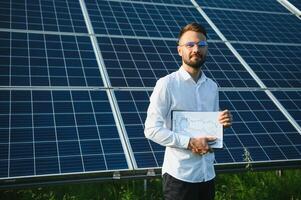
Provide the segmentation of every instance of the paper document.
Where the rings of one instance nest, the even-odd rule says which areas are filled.
[[[218,116],[219,112],[201,112],[181,111],[172,111],[172,130],[177,133],[182,134],[188,135],[192,137],[207,136],[213,136],[217,138],[214,142],[209,143],[210,147],[213,148],[223,148],[223,129],[222,125],[218,122]]]

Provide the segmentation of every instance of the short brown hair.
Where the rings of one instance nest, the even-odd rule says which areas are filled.
[[[195,22],[191,22],[193,23],[188,24],[181,29],[178,36],[178,43],[180,39],[184,33],[188,31],[192,31],[204,34],[204,35],[207,39],[207,33],[205,27],[204,27],[201,25]]]

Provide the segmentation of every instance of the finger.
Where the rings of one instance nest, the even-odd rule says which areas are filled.
[[[225,118],[224,118],[219,121],[222,122],[228,122],[226,121],[230,122],[233,120],[229,117]]]
[[[219,122],[224,120],[228,120],[232,121],[232,116],[224,115],[226,116],[222,116],[219,118],[218,119]]]
[[[213,136],[206,136],[206,141],[208,142],[209,141],[213,141],[217,139],[217,137]]]
[[[195,147],[190,150],[195,153],[199,153],[204,149],[199,147]]]
[[[196,149],[194,153],[201,154],[203,154],[204,150],[200,149],[202,150],[198,149],[197,150]]]
[[[199,153],[203,150],[198,148],[194,148],[190,150],[194,153]]]
[[[207,151],[203,151],[199,154],[204,155],[209,152],[208,151],[208,149]]]
[[[196,153],[200,154],[201,153],[204,151],[199,149],[195,151],[197,152]]]
[[[222,125],[227,128],[231,126],[233,124],[231,123],[226,123]]]
[[[203,146],[202,151],[206,153],[209,149],[209,145],[206,143],[204,147]]]
[[[226,115],[230,113],[229,110],[225,109],[227,110],[224,110],[220,112],[220,116]]]
[[[225,119],[218,122],[222,124],[225,123],[232,123],[232,120],[230,119]]]
[[[224,120],[220,120],[219,123],[222,124],[227,123],[231,123],[233,121],[230,119],[222,119]]]
[[[197,154],[203,153],[207,153],[205,152],[209,151],[209,146],[207,145],[201,148],[197,148],[190,150],[194,153],[199,153]]]
[[[229,112],[225,113],[221,113],[219,116],[219,119],[226,117],[230,117],[233,115]]]

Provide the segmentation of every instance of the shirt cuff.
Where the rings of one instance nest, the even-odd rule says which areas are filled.
[[[190,138],[190,136],[184,135],[180,135],[179,138],[180,142],[180,146],[186,149],[187,149],[189,144]]]

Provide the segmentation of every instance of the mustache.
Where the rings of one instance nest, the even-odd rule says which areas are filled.
[[[191,58],[195,56],[202,58],[205,56],[201,53],[195,53],[191,55],[190,58]]]

